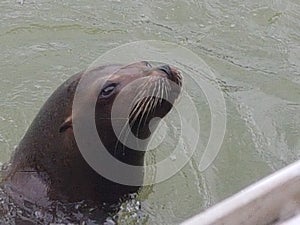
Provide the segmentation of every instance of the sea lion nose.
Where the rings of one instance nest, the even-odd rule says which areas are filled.
[[[167,74],[168,79],[169,79],[174,82],[178,84],[180,87],[182,84],[182,78],[181,74],[179,70],[173,67],[171,67],[168,65],[161,65],[163,66],[159,66],[157,69],[162,71],[166,74]]]
[[[166,73],[169,79],[171,79],[173,75],[172,72],[172,71],[169,65],[161,65],[163,66],[159,66],[158,69]]]

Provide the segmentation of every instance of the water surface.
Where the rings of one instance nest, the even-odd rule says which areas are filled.
[[[189,1],[123,1],[113,0],[109,1],[83,0],[71,1],[25,0],[24,4],[9,0],[1,0],[0,5],[0,77],[0,163],[7,162],[12,152],[43,103],[55,89],[61,83],[73,74],[86,68],[96,58],[110,49],[129,42],[148,39],[172,42],[190,49],[201,57],[216,72],[226,99],[227,113],[227,126],[226,135],[220,153],[212,165],[204,173],[197,170],[197,156],[188,163],[185,168],[173,177],[139,193],[142,200],[142,212],[147,215],[146,224],[176,224],[229,196],[268,174],[300,158],[300,4],[298,0],[226,1],[217,0]],[[205,106],[204,94],[188,86],[197,104],[204,133],[209,130],[210,115]],[[121,221],[130,221],[125,214]]]

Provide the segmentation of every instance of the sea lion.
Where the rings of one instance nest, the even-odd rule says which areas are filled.
[[[66,81],[50,96],[37,115],[18,146],[4,175],[1,185],[3,190],[18,207],[22,207],[27,202],[46,210],[52,207],[54,203],[58,201],[61,205],[84,201],[91,207],[96,207],[103,203],[110,204],[117,202],[127,194],[137,192],[140,186],[123,185],[104,178],[93,169],[84,159],[77,145],[73,130],[73,119],[82,120],[85,115],[85,106],[75,112],[72,108],[75,94],[79,83],[83,76],[90,75],[94,79],[89,86],[80,87],[91,96],[96,95],[97,99],[95,107],[95,122],[98,134],[107,151],[117,159],[127,164],[139,166],[143,165],[144,159],[144,153],[145,144],[141,145],[138,150],[127,147],[125,143],[121,143],[112,126],[111,113],[114,101],[118,95],[126,95],[121,104],[127,105],[133,104],[127,119],[132,132],[138,139],[145,140],[151,135],[149,124],[154,117],[164,117],[172,108],[174,102],[179,95],[182,82],[182,78],[178,70],[167,65],[157,67],[153,67],[147,62],[142,61],[128,65],[109,65],[97,67],[86,72],[82,72],[74,75]],[[167,100],[156,95],[143,97],[141,93],[157,93],[158,89],[163,96],[168,96]],[[133,87],[125,89],[129,85],[140,79],[145,80],[141,83],[137,83]],[[143,179],[143,171],[138,172],[138,179]],[[89,103],[89,99],[83,99],[83,105]],[[121,105],[117,110],[123,110]],[[118,173],[118,171],[111,171],[111,173]],[[75,222],[71,219],[66,222]]]

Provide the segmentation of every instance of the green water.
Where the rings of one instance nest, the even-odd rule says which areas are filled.
[[[198,172],[196,159],[192,160],[175,176],[162,183],[153,186],[145,196],[141,192],[142,210],[148,217],[147,224],[176,224],[229,196],[268,174],[300,158],[300,4],[299,0],[225,1],[218,0],[192,1],[121,1],[115,0],[107,1],[85,0],[69,1],[25,0],[24,5],[12,0],[1,0],[0,5],[0,131],[0,162],[6,162],[39,109],[55,88],[71,75],[86,68],[95,59],[106,51],[125,43],[141,40],[160,40],[175,43],[190,49],[204,60],[216,73],[224,91],[227,109],[227,127],[226,134],[221,150],[213,164],[204,172]],[[202,94],[196,93],[201,120],[205,131],[209,129],[209,114],[201,102]]]

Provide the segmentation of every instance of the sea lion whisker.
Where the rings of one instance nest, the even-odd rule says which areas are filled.
[[[143,105],[140,105],[144,103],[143,102],[141,99],[139,102],[137,102],[134,108],[134,112],[132,113],[130,113],[130,117],[129,117],[133,123],[134,123],[140,114],[141,106]],[[131,117],[134,116],[133,118]],[[132,123],[131,125],[133,125]]]
[[[130,117],[124,126],[123,127],[118,138],[118,142],[116,143],[120,143],[120,136],[124,133],[122,132],[127,132],[124,135],[122,149],[123,154],[125,154],[126,143],[128,139],[128,137],[131,131],[130,127],[135,123],[139,115],[144,112],[144,110],[142,111],[139,110],[141,109],[146,109],[146,106],[144,107],[143,108],[144,104],[148,103],[148,101],[141,101],[134,107],[139,109],[134,118],[133,120],[132,118],[130,122]],[[138,127],[137,132],[138,133],[140,128],[140,124],[142,120],[143,116],[141,116]],[[116,153],[117,148],[117,144],[115,150]],[[138,107],[141,103],[142,105],[139,107]]]
[[[135,107],[137,103],[141,101],[142,97],[140,96],[144,96],[146,92],[147,91],[142,89],[140,90],[139,91],[136,95],[134,99],[132,101],[132,105]],[[132,110],[131,111],[132,113]]]
[[[143,99],[144,99],[144,102],[147,101],[148,96],[146,94],[145,97],[143,96],[140,98],[141,99],[140,102],[143,102]],[[150,78],[146,84],[145,87],[148,86],[148,83],[150,83]],[[148,91],[152,88],[147,88],[147,89],[144,89]],[[140,115],[141,112],[139,112],[137,114]],[[152,80],[152,79],[151,79]],[[143,98],[144,97],[144,98]],[[143,105],[142,105],[143,106]]]
[[[159,102],[160,107],[161,106],[163,98],[162,99],[163,95],[163,93],[162,82],[164,81],[160,80],[159,84],[160,90],[159,88],[160,93],[158,94],[160,95]]]
[[[139,106],[141,103],[142,102],[141,99],[138,99],[137,101],[133,103],[133,108],[129,114],[129,118],[132,119],[134,119],[132,117],[138,114],[137,111],[139,110]]]
[[[133,101],[131,102],[135,102],[132,104],[134,107],[129,114],[128,120],[122,128],[120,133],[117,138],[117,141],[115,145],[114,151],[114,155],[116,155],[116,152],[120,143],[123,145],[122,146],[122,151],[124,151],[124,149],[126,146],[126,144],[125,144],[127,140],[128,134],[130,131],[130,126],[133,124],[129,121],[131,120],[135,121],[138,114],[137,112],[134,118],[134,120],[132,117],[139,108],[139,104],[141,103],[140,98],[141,95],[144,95],[145,91],[146,93],[145,89],[141,89],[140,87],[143,85],[145,87],[147,82],[145,82],[139,86],[139,92],[135,97]],[[123,140],[124,139],[122,143],[121,142],[122,138]],[[137,102],[138,104],[134,103]],[[123,133],[126,132],[125,134]],[[123,135],[123,138],[122,137]]]
[[[131,111],[128,119],[122,128],[120,133],[118,136],[118,140],[115,146],[114,153],[115,155],[116,153],[116,151],[121,139],[125,139],[123,140],[122,151],[123,151],[126,146],[126,142],[128,139],[128,135],[131,130],[130,127],[132,127],[136,120],[137,120],[141,106],[141,105],[143,102],[144,101],[140,101],[135,104],[133,110]],[[123,138],[121,136],[124,134]],[[136,112],[134,111],[139,110]],[[131,117],[134,116],[133,118]],[[123,133],[126,132],[125,134]]]
[[[144,96],[146,91],[145,89],[143,90],[142,90],[138,93],[136,98],[135,99],[137,100],[133,100],[133,105],[132,103],[133,107],[133,111],[132,109],[129,115],[129,118],[131,118],[133,114],[137,112],[135,111],[140,108],[138,107],[140,103],[141,103],[143,98],[140,96]]]
[[[164,89],[164,93],[162,94],[164,94],[163,98],[167,101],[169,101],[169,93],[168,88],[170,88],[170,83],[169,82],[164,80],[163,83]]]
[[[157,105],[158,97],[157,98],[159,90],[158,88],[158,84],[156,81],[155,85],[155,89],[156,93],[154,93],[151,100],[151,104],[148,111],[148,114],[153,114],[155,109]]]
[[[168,89],[170,88],[170,84],[163,79],[160,79],[152,84],[155,87],[147,87],[151,84],[151,80],[149,79],[138,87],[139,91],[133,101],[134,106],[130,113],[128,122],[124,125],[118,137],[118,141],[115,146],[114,153],[115,155],[121,141],[119,140],[123,140],[122,150],[125,154],[124,150],[126,147],[125,143],[128,139],[129,134],[131,130],[130,129],[137,121],[139,117],[137,129],[136,131],[138,134],[142,126],[142,121],[144,127],[150,114],[152,114],[156,108],[158,104],[161,105],[164,97],[166,94],[168,97]],[[146,92],[152,90],[150,96],[143,98]]]
[[[148,99],[147,97],[144,101],[143,105],[142,106],[144,107],[140,108],[143,110],[139,113],[140,117],[139,122],[137,129],[137,132],[138,134],[142,123],[143,117],[144,119],[145,110],[147,109],[145,104],[148,104]]]
[[[155,93],[157,86],[157,82],[155,82],[153,90],[150,98],[148,102],[147,113],[144,123],[144,127],[149,116],[150,112],[152,112],[152,109],[151,111],[153,104],[153,100],[155,97],[154,93]]]
[[[138,93],[133,101],[133,108],[129,114],[128,120],[124,126],[122,128],[120,133],[118,137],[118,140],[115,146],[114,153],[115,155],[117,150],[119,143],[120,145],[121,136],[124,134],[123,141],[122,149],[123,153],[125,153],[124,150],[126,147],[126,142],[128,139],[128,134],[129,134],[131,130],[130,129],[133,125],[137,119],[140,113],[141,105],[143,102],[142,100],[141,102],[141,97],[139,97],[145,95],[146,89],[140,88],[141,86],[140,84],[139,89],[140,89]],[[148,82],[144,82],[143,87],[145,87],[146,86]],[[124,132],[125,132],[126,132],[125,135]]]
[[[135,113],[131,115],[134,115],[133,119],[131,116],[130,120],[131,118],[131,123],[129,124],[133,126],[136,121],[137,121],[138,117],[142,115],[143,110],[145,107],[143,106],[147,103],[147,99],[146,98],[142,99],[136,104],[136,105],[134,109]]]
[[[150,114],[152,114],[154,110],[155,98],[154,96],[151,100],[151,105],[149,111]]]
[[[144,94],[147,90],[145,87],[147,87],[148,82],[149,81],[145,82],[138,87],[137,90],[141,91],[138,93],[137,94],[133,100],[132,101],[134,106],[135,104]]]
[[[160,98],[160,88],[161,90],[159,83],[161,82],[158,81],[157,83],[159,84],[157,84],[159,88],[158,88],[156,92],[155,105],[153,106],[153,110],[155,110],[158,105]]]
[[[165,94],[167,102],[168,100],[169,102],[169,94],[167,86],[168,82],[167,84],[164,84]]]
[[[119,143],[123,144],[122,145],[122,149],[121,149],[124,155],[125,153],[126,143],[128,139],[128,135],[131,131],[130,126],[131,128],[131,121],[130,123],[129,119],[123,127],[121,131],[119,136],[118,137],[117,145],[115,147],[114,154],[116,153],[117,149]],[[124,135],[123,142],[121,143],[120,138],[121,140],[120,136],[124,133],[122,132],[127,132]]]
[[[114,151],[114,154],[115,156],[118,149],[118,145],[121,144],[122,144],[122,148],[123,154],[124,152],[125,154],[124,149],[126,146],[126,144],[128,133],[130,130],[130,123],[128,119],[122,128],[121,131],[117,137],[117,140]],[[123,134],[125,131],[126,133],[123,136]]]
[[[153,97],[149,98],[147,105],[147,109],[146,107],[145,109],[144,115],[145,114],[144,122],[143,126],[145,126],[148,118],[149,118],[150,113],[153,103],[153,98],[151,98]]]
[[[135,115],[132,113],[130,113],[130,115],[134,115],[134,118],[130,118],[123,127],[118,138],[118,140],[117,144],[115,148],[115,152],[114,155],[116,153],[117,147],[120,142],[120,136],[124,133],[122,132],[126,132],[123,137],[124,141],[122,146],[122,150],[125,155],[125,151],[124,151],[126,146],[124,145],[128,139],[128,135],[130,134],[130,126],[134,126],[132,125],[138,120],[136,119],[140,116],[139,124],[137,130],[137,132],[138,134],[141,126],[141,122],[142,122],[146,111],[150,112],[148,110],[151,100],[147,99],[144,101],[139,101],[138,104],[135,105],[134,110],[135,112],[138,108],[140,110],[138,111],[137,111]],[[144,119],[147,119],[148,115],[147,113],[147,117]],[[128,127],[128,129],[125,128]],[[141,110],[142,108],[142,112]]]
[[[153,112],[156,108],[158,104],[159,100],[159,98],[157,97],[155,97],[153,109],[152,108]],[[157,91],[156,96],[158,96],[159,90],[158,88]]]
[[[140,91],[140,92],[137,93],[132,101],[133,103],[134,106],[136,102],[141,98],[141,94],[143,94],[148,90],[144,87],[147,87],[148,83],[150,82],[149,79],[145,81],[136,88],[136,89]]]
[[[150,106],[151,100],[151,98],[147,97],[146,103],[147,102],[142,113],[140,123],[144,120],[144,126],[145,124],[149,114],[149,110],[148,110]]]
[[[158,100],[157,96],[155,99],[154,97],[153,105],[151,110],[151,114],[154,112],[157,106]]]
[[[142,101],[142,97],[146,95],[146,92],[149,90],[146,88],[144,88],[148,86],[148,83],[151,83],[149,82],[153,80],[152,79],[150,80],[151,79],[147,80],[147,82],[145,82],[142,88],[140,88],[141,86],[137,87],[139,88],[141,89],[140,91],[136,96],[132,102],[133,102],[134,108],[130,113],[130,118],[131,116],[131,114],[135,113],[135,111],[138,107],[137,108],[138,104],[137,103]]]

